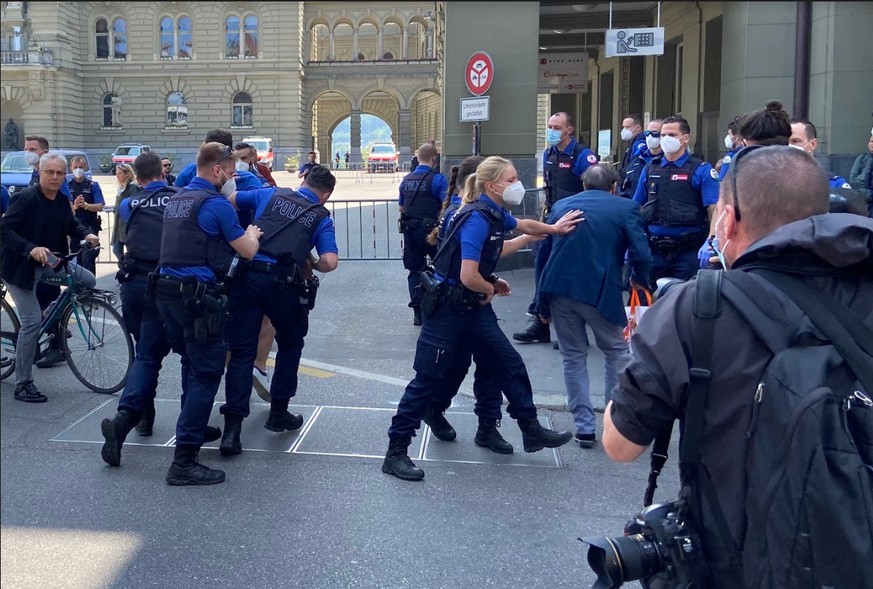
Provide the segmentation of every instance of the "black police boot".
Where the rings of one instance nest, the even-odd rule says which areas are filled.
[[[264,426],[264,428],[274,432],[291,431],[299,429],[303,426],[304,422],[302,415],[298,414],[293,414],[286,410],[280,412],[276,412],[271,408]]]
[[[239,415],[229,414],[225,414],[225,426],[223,435],[220,446],[220,453],[225,456],[236,455],[242,453],[242,447],[240,439],[240,435],[243,417]]]
[[[225,474],[223,470],[209,468],[197,461],[199,447],[192,445],[176,445],[174,459],[166,475],[167,484],[173,486],[196,485],[210,485],[224,482]]]
[[[412,442],[410,437],[403,438],[393,438],[389,439],[389,447],[383,462],[382,469],[383,473],[390,474],[403,480],[412,481],[419,481],[424,479],[424,471],[416,466],[409,457],[407,453],[408,446]]]
[[[145,409],[136,427],[137,434],[142,437],[149,437],[153,435],[153,429],[155,418],[155,409],[153,403]]]
[[[440,440],[448,442],[456,440],[456,431],[446,419],[443,412],[431,408],[423,418],[423,422],[429,426],[434,436]]]
[[[519,419],[518,424],[523,436],[523,443],[525,452],[531,453],[539,451],[545,448],[555,448],[563,445],[573,438],[573,434],[565,431],[555,431],[542,427],[537,418]]]
[[[137,423],[139,417],[125,411],[118,411],[113,419],[103,419],[101,423],[101,431],[105,441],[101,451],[101,458],[110,466],[120,466],[120,461],[121,449],[127,435],[134,427]]]
[[[222,437],[222,432],[220,428],[213,426],[207,426],[204,438],[204,443],[209,443],[217,440]]]
[[[413,326],[422,326],[422,317],[420,307],[414,305],[413,310]]]
[[[499,427],[500,420],[479,418],[479,425],[473,442],[478,446],[488,448],[494,452],[502,454],[512,454],[514,450],[513,446],[502,438],[497,428]]]
[[[537,342],[546,343],[550,343],[550,330],[549,325],[541,321],[538,317],[533,317],[528,327],[523,331],[514,333],[512,337],[515,340],[524,343],[532,343]]]

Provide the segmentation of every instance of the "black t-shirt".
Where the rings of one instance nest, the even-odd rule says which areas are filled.
[[[41,207],[41,213],[40,217],[43,224],[43,231],[42,235],[45,241],[42,245],[48,248],[53,252],[59,252],[64,251],[67,240],[65,218],[61,207],[70,207],[68,199],[59,192],[53,201],[43,196],[39,200]]]

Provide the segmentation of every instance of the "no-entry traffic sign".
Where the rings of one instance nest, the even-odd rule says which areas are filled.
[[[465,82],[468,89],[471,93],[477,96],[481,96],[487,92],[491,86],[494,76],[494,65],[492,60],[488,54],[479,50],[471,56],[465,69]]]

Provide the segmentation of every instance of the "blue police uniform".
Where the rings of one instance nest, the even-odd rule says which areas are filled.
[[[103,193],[99,183],[90,179],[84,178],[80,181],[68,173],[66,183],[73,201],[80,196],[83,197],[84,202],[88,204],[105,204]],[[102,220],[98,212],[81,209],[76,209],[74,214],[81,224],[91,230],[94,234],[99,235],[102,228]],[[96,258],[91,257],[82,265],[94,274],[96,267]],[[76,252],[80,250],[79,243],[71,243],[71,252]]]
[[[297,374],[305,336],[308,331],[308,310],[300,303],[306,299],[305,269],[311,249],[315,247],[318,254],[338,253],[333,222],[316,193],[304,186],[295,190],[270,187],[249,191],[238,191],[235,197],[237,209],[253,213],[256,224],[262,229],[261,248],[251,262],[240,265],[239,275],[233,279],[229,289],[229,311],[234,324],[226,333],[230,357],[225,377],[226,401],[219,411],[227,418],[234,415],[240,420],[248,416],[254,363],[262,320],[266,314],[276,330],[277,353],[275,369],[271,382],[270,393],[273,404],[281,403],[286,409],[288,401],[296,394],[298,382]]]
[[[711,166],[686,152],[673,163],[662,157],[656,158],[642,170],[633,199],[642,206],[654,260],[652,275],[653,282],[662,277],[671,277],[687,280],[696,274],[699,267],[698,250],[707,238],[709,225],[707,207],[717,204],[719,191],[718,175]]]
[[[300,167],[298,171],[298,175],[303,175],[300,177],[304,178],[308,175],[309,171],[315,166],[321,164],[315,163],[311,163],[308,161]]]
[[[233,255],[228,243],[237,240],[245,234],[229,201],[207,180],[197,177],[170,199],[165,207],[159,264],[160,279],[155,284],[157,307],[166,326],[168,338],[173,348],[179,350],[182,356],[182,381],[183,395],[182,408],[176,427],[176,447],[199,448],[203,443],[214,398],[224,371],[226,347],[223,331],[223,319],[226,313],[222,287],[217,284],[229,266]]]
[[[847,188],[851,189],[851,185],[849,183],[844,177],[837,175],[832,174],[830,171],[826,171],[830,188]]]
[[[722,161],[722,165],[719,171],[718,180],[721,181],[727,174],[730,168],[731,163],[733,159],[739,151],[739,149],[730,149],[725,156]]]
[[[443,281],[460,297],[457,301],[445,300],[425,320],[417,345],[414,364],[416,375],[406,388],[388,432],[389,439],[405,440],[414,435],[433,400],[448,388],[447,375],[458,360],[458,355],[473,349],[477,351],[483,366],[494,376],[509,402],[508,413],[516,420],[536,418],[530,381],[522,359],[500,328],[491,304],[481,305],[476,294],[461,285],[460,276],[461,259],[479,261],[479,272],[486,279],[494,272],[502,249],[505,232],[516,228],[516,219],[486,196],[481,194],[479,202],[465,207],[456,212],[450,225],[454,233],[446,238],[453,241],[435,261],[436,280]]]
[[[196,168],[196,163],[192,162],[184,167],[176,177],[173,185],[182,188],[187,187],[190,182],[195,178],[197,173]]]
[[[654,158],[647,146],[632,160],[626,169],[624,177],[618,189],[618,195],[629,199],[633,197],[641,174],[644,169]]]
[[[265,179],[253,171],[237,171],[234,175],[237,192],[244,191],[256,190],[260,188],[269,187],[270,185]],[[244,228],[251,224],[253,219],[253,214],[251,210],[246,210],[238,209],[237,214],[240,224]]]
[[[400,222],[400,229],[404,236],[403,261],[404,267],[408,272],[407,279],[410,301],[407,305],[417,311],[420,301],[419,274],[426,268],[426,256],[433,258],[437,249],[427,242],[427,236],[436,225],[443,200],[448,190],[448,179],[429,166],[419,164],[411,173],[405,176],[400,185],[398,205],[404,208]]]
[[[127,250],[117,276],[120,283],[120,293],[124,323],[136,342],[136,354],[118,405],[118,411],[124,411],[135,417],[143,417],[150,425],[154,420],[154,401],[160,368],[163,360],[169,353],[171,349],[161,317],[153,299],[147,295],[148,276],[157,269],[160,252],[164,210],[169,200],[179,190],[161,180],[148,183],[135,195],[125,198],[119,205],[119,218],[127,225]]]
[[[620,169],[620,176],[622,179],[626,177],[628,166],[634,162],[635,159],[647,149],[646,139],[644,130],[634,136],[631,140],[623,156]]]
[[[478,417],[485,419],[498,420],[502,419],[501,407],[502,403],[502,391],[495,386],[497,379],[486,371],[487,362],[483,362],[477,349],[470,346],[468,342],[459,342],[467,348],[458,353],[455,362],[446,372],[446,379],[445,386],[438,391],[432,400],[432,410],[436,413],[441,413],[447,410],[451,405],[452,400],[457,394],[468,372],[472,361],[476,361],[476,369],[474,375],[474,395],[475,399],[474,412]],[[455,214],[462,205],[462,198],[458,195],[451,195],[450,203],[444,211],[440,223],[440,242],[436,245],[440,247],[444,244],[449,232],[449,226]]]

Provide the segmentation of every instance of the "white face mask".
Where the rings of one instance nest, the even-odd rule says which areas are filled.
[[[524,197],[525,189],[521,181],[517,180],[505,187],[502,196],[504,203],[508,205],[513,206],[520,204]]]
[[[624,128],[621,131],[620,136],[623,141],[628,141],[632,139],[633,135],[632,131],[630,129]]]
[[[244,161],[240,160],[235,163],[235,167],[236,171],[249,171],[249,164]]]
[[[646,143],[647,147],[651,150],[656,148],[660,146],[661,141],[660,137],[654,137],[650,136],[646,138]]]
[[[675,137],[669,136],[661,136],[661,147],[666,154],[672,154],[678,152],[681,148],[681,143],[679,139]]]
[[[724,143],[725,147],[729,150],[733,148],[733,142],[731,137],[729,134],[724,137]]]
[[[223,184],[221,188],[220,193],[228,198],[237,190],[236,185],[236,179],[231,177],[228,181]]]
[[[715,226],[716,234],[712,244],[714,250],[723,268],[728,269],[729,268],[725,260],[723,253],[730,241],[731,240],[725,240],[722,246],[722,239],[718,236],[719,230],[719,226],[727,211],[725,209],[717,220]]]
[[[805,147],[805,143],[804,145],[793,144],[789,144],[788,147],[794,148],[800,151],[806,151]]]
[[[32,152],[28,151],[29,152],[25,152],[24,157],[26,164],[30,166],[35,166],[38,164],[40,156],[36,152]]]
[[[80,168],[76,168],[72,170],[72,174],[77,180],[81,180],[85,175],[84,169]]]

